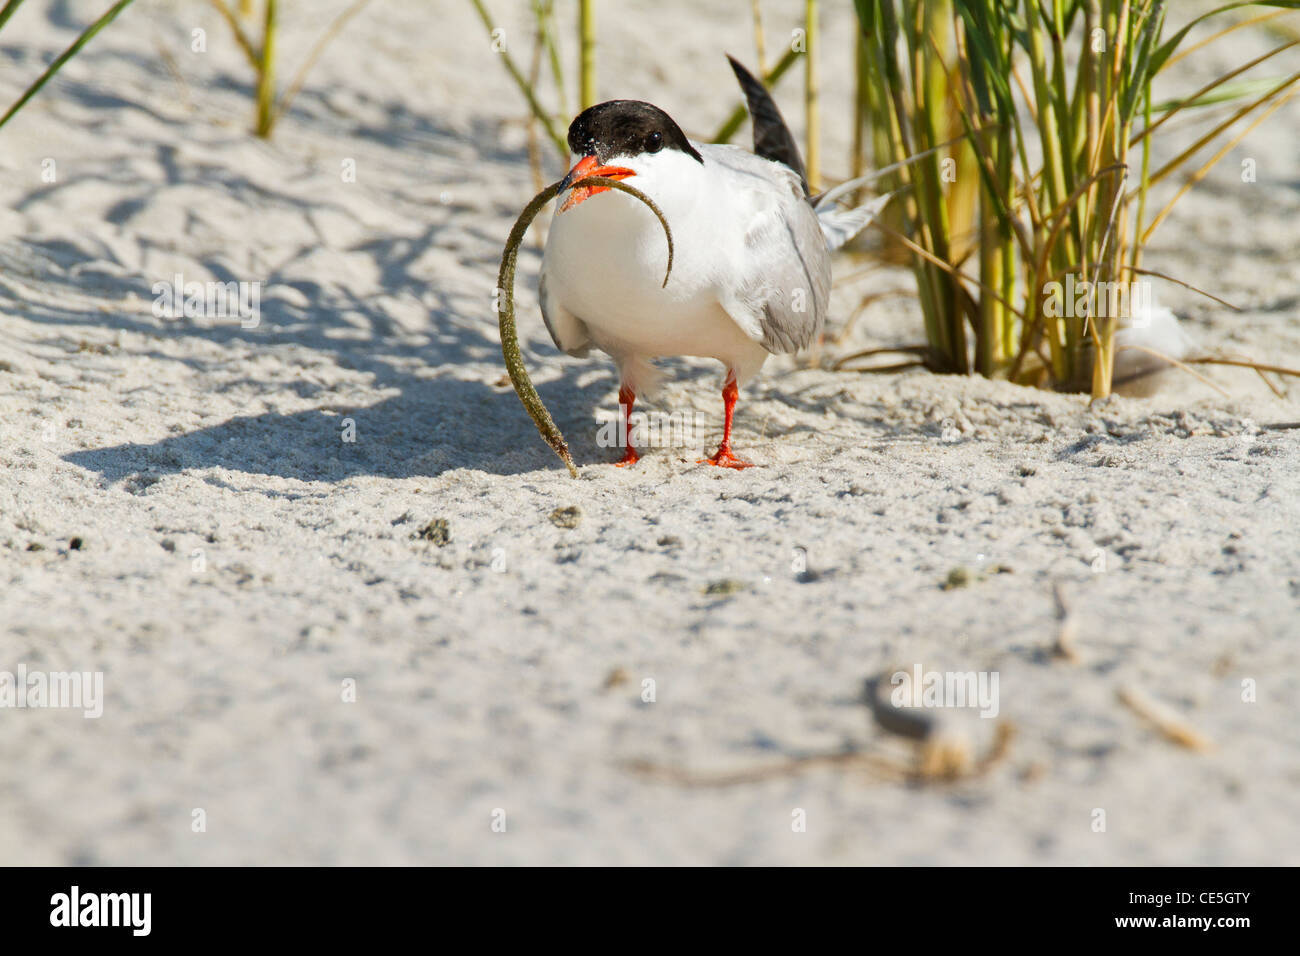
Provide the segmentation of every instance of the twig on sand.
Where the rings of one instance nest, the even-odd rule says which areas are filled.
[[[528,227],[543,207],[561,191],[564,181],[557,181],[539,192],[527,205],[513,226],[504,248],[497,285],[499,326],[502,349],[508,374],[518,396],[543,437],[565,464],[571,476],[577,478],[578,472],[564,439],[530,380],[520,352],[514,312],[513,289],[518,250]],[[667,267],[663,283],[665,287],[671,273],[673,258],[673,243],[671,231],[661,210],[651,199],[639,190],[620,181],[598,176],[590,176],[572,184],[573,188],[588,186],[601,186],[629,194],[649,207],[659,220],[665,232],[668,249]]]
[[[1080,659],[1074,644],[1077,628],[1077,622],[1065,598],[1060,582],[1053,582],[1053,596],[1055,601],[1059,623],[1053,647],[1053,654],[1072,663],[1078,663]]]
[[[778,763],[727,772],[700,772],[641,760],[629,762],[626,766],[628,770],[643,776],[692,788],[721,788],[796,776],[818,768],[829,767],[850,771],[869,771],[888,781],[904,782],[907,776],[906,768],[896,762],[868,753],[851,751],[843,753],[806,755],[790,758]]]
[[[1187,359],[1188,364],[1214,364],[1250,368],[1254,370],[1276,396],[1283,397],[1283,391],[1267,378],[1265,372],[1271,372],[1279,375],[1300,376],[1300,370],[1278,366],[1273,366],[1239,358],[1215,356],[1202,356],[1202,357]]]
[[[927,345],[904,345],[879,347],[860,351],[837,359],[831,366],[831,371],[882,372],[916,365],[927,366],[933,350]],[[872,366],[861,368],[845,369],[846,365],[851,362],[882,354],[910,354],[918,357],[910,361],[882,366]]]
[[[1164,353],[1147,347],[1129,344],[1118,347],[1118,351],[1132,350],[1148,354],[1182,370],[1204,384],[1214,389],[1225,397],[1231,397],[1227,391],[1206,377],[1195,372],[1186,363]]]
[[[351,5],[343,10],[330,24],[317,40],[291,81],[286,91],[281,97],[278,105],[275,109],[276,118],[287,114],[294,100],[304,87],[307,76],[326,48],[341,32],[347,22],[361,12],[371,0],[356,0]]]
[[[1117,693],[1118,699],[1137,715],[1150,723],[1169,741],[1185,748],[1201,752],[1212,750],[1214,745],[1208,738],[1185,721],[1169,707],[1155,700],[1133,685],[1120,687]]]
[[[882,782],[925,784],[952,782],[982,777],[1007,758],[1015,732],[1014,724],[1002,720],[996,727],[992,744],[982,756],[974,756],[969,737],[953,722],[919,708],[894,706],[888,696],[888,671],[865,681],[865,701],[876,722],[886,731],[914,742],[910,761],[861,749],[796,756],[777,763],[724,772],[699,772],[643,760],[628,762],[627,769],[640,775],[688,787],[726,787],[797,776],[810,771],[825,768],[864,773]]]
[[[970,725],[945,712],[896,704],[890,691],[893,685],[890,675],[898,672],[899,668],[892,668],[868,679],[864,685],[865,700],[875,720],[884,730],[916,741],[909,780],[923,782],[950,781],[982,776],[1006,757],[1015,732],[1014,726],[1009,721],[1000,721],[996,728],[994,742],[987,752],[977,758],[968,730]]]
[[[913,761],[909,762],[861,750],[793,757],[778,763],[726,772],[695,771],[642,760],[628,762],[625,766],[630,771],[649,778],[693,788],[721,788],[792,777],[818,769],[829,768],[872,775],[880,782],[909,783],[934,783],[973,779],[983,776],[1007,757],[1015,733],[1013,724],[1003,721],[997,727],[994,742],[988,753],[973,762],[962,760],[954,761],[952,752],[931,742],[918,744]]]

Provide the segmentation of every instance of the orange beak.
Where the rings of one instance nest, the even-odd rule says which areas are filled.
[[[562,182],[561,192],[573,183],[590,176],[599,176],[621,181],[636,174],[633,170],[622,167],[600,165],[596,155],[586,155],[570,171]],[[561,213],[599,193],[609,191],[608,187],[595,185],[573,187],[568,197],[559,209]]]

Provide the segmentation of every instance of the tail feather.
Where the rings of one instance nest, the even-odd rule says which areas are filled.
[[[828,248],[833,251],[842,247],[870,223],[893,195],[878,196],[860,207],[848,210],[836,208],[836,202],[849,193],[877,178],[880,172],[848,181],[816,197],[811,196],[804,165],[797,145],[775,102],[763,84],[733,57],[727,56],[745,96],[753,127],[753,152],[760,157],[783,164],[798,175],[804,192],[816,210]]]
[[[647,399],[653,399],[658,395],[666,372],[647,358],[636,356],[620,356],[615,358],[620,374],[620,384],[630,387],[638,396]]]
[[[845,195],[871,183],[881,175],[878,171],[862,176],[848,180],[812,198],[811,202],[814,208],[819,210],[823,207],[827,207],[841,199]]]
[[[845,245],[866,227],[895,194],[891,193],[881,196],[877,196],[861,206],[851,209],[835,208],[833,198],[830,203],[822,201],[817,204],[817,216],[829,250],[834,251]],[[838,191],[841,197],[847,191],[842,187],[837,187],[825,196]],[[844,184],[852,188],[852,184]]]

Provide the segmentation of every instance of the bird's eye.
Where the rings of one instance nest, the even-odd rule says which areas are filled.
[[[652,153],[662,150],[662,134],[657,131],[650,133],[647,150]]]

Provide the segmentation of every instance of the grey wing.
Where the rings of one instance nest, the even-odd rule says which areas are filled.
[[[809,203],[791,194],[788,201],[782,201],[763,211],[747,231],[744,243],[744,258],[735,287],[721,304],[746,333],[771,353],[790,353],[808,347],[822,331],[828,309],[831,280],[831,257],[817,217]]]
[[[589,352],[592,343],[586,325],[569,311],[548,291],[546,271],[543,267],[539,282],[539,301],[543,319],[547,329],[557,348],[571,355],[584,358]]]

